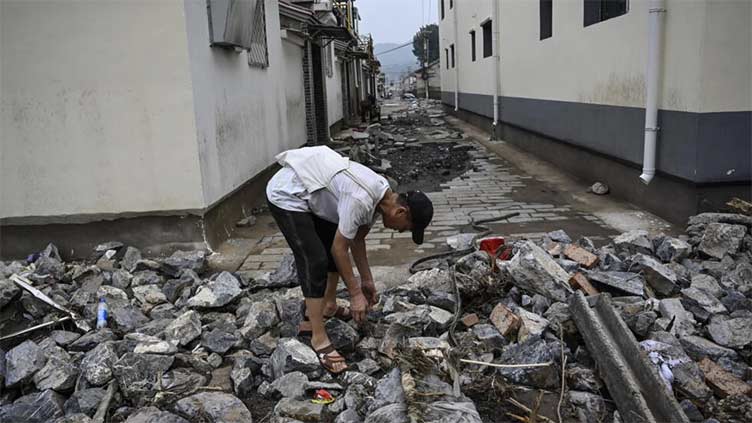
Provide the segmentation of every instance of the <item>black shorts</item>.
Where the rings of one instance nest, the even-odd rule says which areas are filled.
[[[322,219],[309,212],[297,212],[284,210],[267,201],[272,215],[293,253],[296,265],[299,281],[305,298],[323,298],[326,288],[328,272],[337,272],[337,268],[332,255],[331,250],[338,225]]]

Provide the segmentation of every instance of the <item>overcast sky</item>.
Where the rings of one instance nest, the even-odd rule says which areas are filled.
[[[355,4],[358,8],[362,19],[360,23],[360,34],[372,33],[375,43],[404,43],[410,41],[421,25],[437,22],[437,8],[438,2],[434,0],[356,0]],[[428,12],[430,6],[430,16]]]

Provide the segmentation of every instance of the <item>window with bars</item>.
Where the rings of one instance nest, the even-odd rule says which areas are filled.
[[[251,33],[250,47],[248,50],[248,65],[256,67],[265,68],[269,66],[268,55],[268,50],[266,33],[265,10],[264,0],[255,0],[255,5]]]

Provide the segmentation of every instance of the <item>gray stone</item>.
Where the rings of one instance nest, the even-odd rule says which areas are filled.
[[[483,423],[473,403],[469,401],[453,401],[437,401],[430,403],[426,406],[426,410],[424,414],[426,421],[437,422],[472,423]]]
[[[215,369],[220,367],[221,366],[223,362],[223,358],[222,356],[218,354],[213,352],[207,357],[207,361],[211,366],[215,368]]]
[[[723,346],[731,348],[742,348],[752,343],[752,318],[743,317],[724,320],[716,319],[711,319],[711,323],[707,327],[709,334],[716,343]]]
[[[319,361],[314,351],[309,347],[296,339],[290,338],[283,338],[279,340],[278,346],[270,358],[274,380],[290,372],[299,371],[306,374],[317,370],[321,367]]]
[[[121,269],[117,269],[112,272],[111,281],[112,286],[123,290],[129,287],[132,279],[132,275],[126,270]]]
[[[720,346],[704,338],[697,336],[686,336],[679,339],[683,348],[689,357],[698,362],[707,357],[714,361],[724,357],[732,359],[736,359],[737,355],[734,350]]]
[[[162,290],[169,302],[175,303],[185,289],[189,289],[197,280],[200,281],[200,279],[193,271],[183,271],[179,279],[170,279],[162,285]]]
[[[717,298],[721,298],[723,291],[716,279],[709,275],[703,274],[696,274],[691,277],[691,288],[701,289],[707,292]]]
[[[221,354],[225,353],[236,344],[240,339],[233,334],[216,328],[209,332],[203,332],[201,340],[201,344],[210,350],[217,353]]]
[[[668,298],[660,301],[659,305],[659,309],[661,316],[667,319],[674,319],[674,324],[670,333],[680,336],[692,335],[695,331],[694,328],[695,320],[692,314],[684,308],[680,299],[676,298]]]
[[[347,323],[334,317],[325,322],[325,328],[328,336],[333,346],[341,353],[345,353],[353,351],[361,338],[357,330]]]
[[[92,421],[90,417],[85,414],[79,413],[75,414],[72,414],[58,418],[58,419],[54,420],[54,423],[91,423]]]
[[[549,321],[546,319],[534,313],[529,312],[519,306],[514,312],[520,317],[520,327],[518,331],[518,342],[522,342],[531,337],[537,337],[543,334],[543,333],[549,325]]]
[[[557,336],[562,329],[565,335],[573,335],[577,333],[577,328],[573,320],[572,320],[568,305],[566,303],[556,302],[550,306],[543,315],[544,318],[550,322],[550,327]]]
[[[390,358],[394,358],[398,347],[407,343],[408,338],[418,336],[422,334],[422,330],[414,325],[398,323],[396,321],[389,326],[378,348],[378,351]]]
[[[97,289],[96,293],[96,297],[100,298],[104,298],[108,302],[115,300],[129,301],[128,294],[122,289],[118,288],[114,286],[106,285],[102,285]]]
[[[506,364],[518,364],[541,363],[558,360],[561,353],[561,347],[559,342],[548,342],[532,337],[521,343],[511,345],[504,349],[501,356],[500,362]],[[546,366],[544,367],[522,368],[503,368],[498,370],[506,379],[513,383],[527,385],[544,389],[552,389],[560,384],[557,366]]]
[[[526,241],[521,243],[518,253],[504,266],[519,288],[540,294],[555,301],[560,301],[564,302],[572,291],[568,284],[569,276],[546,252],[531,241]]]
[[[287,373],[271,383],[271,392],[278,393],[281,397],[292,398],[303,398],[305,394],[305,388],[309,381],[307,376],[305,374],[296,371],[296,372]]]
[[[122,334],[133,332],[139,327],[149,322],[149,319],[136,307],[125,301],[108,301],[109,317],[108,322],[114,330]]]
[[[134,271],[133,276],[131,280],[131,288],[144,285],[162,285],[164,281],[164,278],[154,270],[143,270],[139,271]],[[140,261],[140,263],[144,261]]]
[[[278,267],[272,272],[263,277],[257,279],[252,283],[252,288],[257,289],[276,289],[280,288],[293,287],[298,285],[297,269],[295,263],[293,255],[288,253],[284,255]]]
[[[704,382],[705,378],[697,363],[690,361],[676,365],[671,368],[674,378],[674,387],[677,392],[681,392],[683,396],[695,400],[704,401],[712,396],[712,392],[708,386]]]
[[[732,313],[738,310],[752,310],[752,303],[749,299],[739,292],[734,290],[727,290],[725,294],[721,299],[722,304],[726,307],[729,312]]]
[[[177,310],[173,304],[167,303],[163,303],[152,308],[149,312],[149,317],[152,319],[173,319],[175,316]]]
[[[689,399],[685,399],[680,402],[680,405],[685,414],[689,419],[690,422],[694,423],[698,423],[704,421],[704,417],[697,407]]]
[[[112,367],[118,359],[118,356],[114,342],[105,342],[88,351],[81,362],[80,368],[82,376],[93,386],[101,386],[108,382],[113,377]]]
[[[202,331],[202,327],[200,317],[198,313],[194,311],[187,311],[177,318],[165,328],[164,333],[165,339],[175,342],[179,345],[184,346],[188,344],[201,335]]]
[[[154,394],[160,390],[160,386],[159,381],[164,373],[168,370],[174,361],[174,357],[152,354],[147,354],[125,353],[118,361],[113,364],[112,369],[114,375],[117,380],[121,391],[124,396],[137,404],[144,401],[148,401]]]
[[[630,270],[641,270],[645,279],[655,292],[665,296],[671,295],[677,288],[677,275],[669,268],[653,258],[643,254],[637,254],[631,258],[632,264],[637,266],[638,269],[631,268]]]
[[[546,234],[548,238],[555,242],[570,244],[572,243],[572,240],[568,234],[564,231],[560,229],[560,230],[553,231]]]
[[[665,237],[661,243],[658,246],[656,250],[656,254],[664,263],[673,262],[678,262],[687,257],[692,249],[691,245],[684,241],[683,240],[671,237]]]
[[[201,287],[197,293],[188,300],[188,306],[195,308],[216,308],[225,306],[235,300],[242,292],[237,278],[228,272],[223,272],[218,275],[216,279]]]
[[[141,251],[134,247],[128,246],[125,252],[123,257],[120,262],[121,268],[130,271],[135,267],[136,263],[142,259]]]
[[[21,289],[13,282],[9,280],[4,279],[0,279],[0,309],[4,308],[4,307],[12,302],[17,300],[21,295]]]
[[[258,337],[276,325],[280,322],[277,312],[276,304],[272,301],[258,301],[251,304],[248,311],[244,325],[239,331],[245,339],[252,339]]]
[[[151,284],[152,285],[143,285],[137,286],[132,289],[134,297],[142,304],[147,304],[156,305],[161,304],[167,302],[167,298],[159,286]]]
[[[613,243],[617,251],[620,253],[628,255],[632,255],[640,253],[651,255],[653,252],[653,243],[648,239],[648,235],[647,231],[641,230],[634,230],[622,234],[613,239]]]
[[[50,357],[44,367],[34,374],[33,381],[38,390],[43,391],[49,389],[57,391],[67,391],[74,387],[79,373],[78,369],[73,363],[59,359],[54,357]]]
[[[180,396],[188,393],[197,387],[205,386],[207,382],[207,378],[200,374],[185,368],[176,368],[165,373],[161,379],[161,389]]]
[[[98,406],[105,394],[105,388],[89,388],[79,390],[73,393],[69,399],[64,404],[65,415],[81,413],[88,416],[93,416]]]
[[[249,347],[250,351],[259,356],[270,356],[274,351],[277,345],[278,337],[275,336],[268,332],[267,333],[255,339],[251,340]]]
[[[574,408],[579,421],[582,422],[589,422],[602,421],[602,416],[606,415],[607,409],[604,399],[599,395],[588,392],[576,391],[573,390],[568,392],[569,401]]]
[[[5,354],[6,365],[5,382],[5,387],[12,387],[23,384],[31,380],[35,373],[44,367],[47,359],[42,349],[33,341],[27,340],[13,348]]]
[[[680,291],[683,294],[682,303],[688,311],[689,311],[699,320],[704,322],[711,316],[716,314],[727,313],[726,307],[716,298],[704,290],[689,287]]]
[[[201,392],[179,400],[175,405],[175,411],[189,418],[189,421],[201,421],[209,423],[250,423],[253,421],[251,413],[247,408],[239,399],[232,395],[219,392]]]
[[[129,416],[125,423],[189,423],[188,421],[181,417],[170,412],[164,411],[152,406],[145,407],[138,410]]]
[[[712,257],[720,259],[727,255],[731,255],[736,254],[747,231],[746,226],[720,223],[709,223],[706,228],[699,245],[698,250]]]
[[[356,411],[351,409],[347,409],[342,412],[338,414],[335,420],[335,423],[362,423],[363,421]],[[335,412],[330,405],[329,407],[330,411]]]
[[[374,399],[370,406],[370,411],[374,411],[387,405],[392,404],[405,402],[405,395],[401,380],[401,372],[399,368],[394,368],[378,381],[374,395]]]
[[[138,343],[134,348],[133,352],[139,354],[173,354],[177,352],[177,347],[175,343],[162,340],[152,336],[144,335],[145,339],[140,339]]]
[[[63,407],[65,398],[51,389],[46,391],[33,393],[18,398],[13,404],[0,406],[0,422],[6,422],[13,423],[17,422],[30,423],[48,423],[64,415]]]
[[[58,345],[62,347],[66,347],[81,337],[79,333],[62,330],[55,330],[50,333],[50,338]]]
[[[626,266],[622,260],[617,256],[611,253],[600,253],[599,256],[599,269],[603,271],[618,271],[622,272],[627,270]]]
[[[58,259],[51,257],[41,256],[34,264],[36,268],[34,274],[41,276],[48,276],[55,280],[62,280],[65,273],[65,267],[63,263]]]
[[[324,410],[323,405],[310,402],[310,400],[297,400],[290,398],[283,398],[276,404],[274,411],[275,415],[291,418],[307,422],[317,422],[322,421],[322,415]]]
[[[600,378],[597,375],[595,371],[591,369],[578,364],[568,365],[566,373],[567,385],[571,390],[584,391],[595,393],[599,393],[603,389],[604,385]]]
[[[488,351],[495,349],[502,349],[508,342],[504,336],[498,331],[496,327],[490,324],[477,324],[472,327],[472,332],[485,348]]]
[[[725,272],[721,278],[721,284],[728,288],[735,289],[748,296],[752,296],[752,263],[741,261],[731,272]]]
[[[635,273],[610,271],[605,272],[597,271],[592,271],[587,273],[588,279],[592,282],[603,285],[608,288],[612,288],[632,295],[640,296],[644,296],[644,291],[645,279],[640,275]]]
[[[169,257],[164,260],[164,263],[175,268],[183,270],[184,269],[188,269],[198,273],[200,273],[206,269],[206,252],[202,250],[196,250],[192,251],[176,251]]]

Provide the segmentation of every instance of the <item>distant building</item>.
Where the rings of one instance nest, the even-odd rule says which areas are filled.
[[[246,0],[189,0],[181,1],[115,2],[46,1],[0,2],[2,96],[2,147],[0,175],[0,257],[22,257],[54,241],[65,256],[87,256],[98,242],[116,240],[148,250],[185,245],[215,247],[232,234],[234,223],[263,201],[263,186],[274,168],[274,156],[283,150],[328,141],[332,128],[359,115],[360,102],[376,89],[375,77],[378,67],[370,47],[358,34],[358,12],[351,1]]]
[[[586,181],[608,182],[613,193],[675,222],[684,223],[690,214],[719,208],[730,196],[750,197],[752,164],[752,24],[752,2],[704,0],[541,0],[537,1],[437,0],[440,16],[441,84],[443,101],[466,119],[488,126],[497,119],[497,136],[552,162]],[[657,122],[646,121],[646,109],[650,109],[647,87],[656,87]],[[645,148],[645,139],[657,138],[657,149]],[[650,45],[656,46],[656,60],[649,59]],[[655,157],[655,176],[650,173],[650,157]],[[659,31],[650,31],[651,19]],[[494,46],[494,33],[499,35]]]
[[[438,59],[426,65],[425,74],[423,68],[413,72],[416,79],[416,97],[425,98],[426,94],[426,87],[428,87],[428,92],[429,98],[440,100],[441,98],[441,81],[440,60]]]

